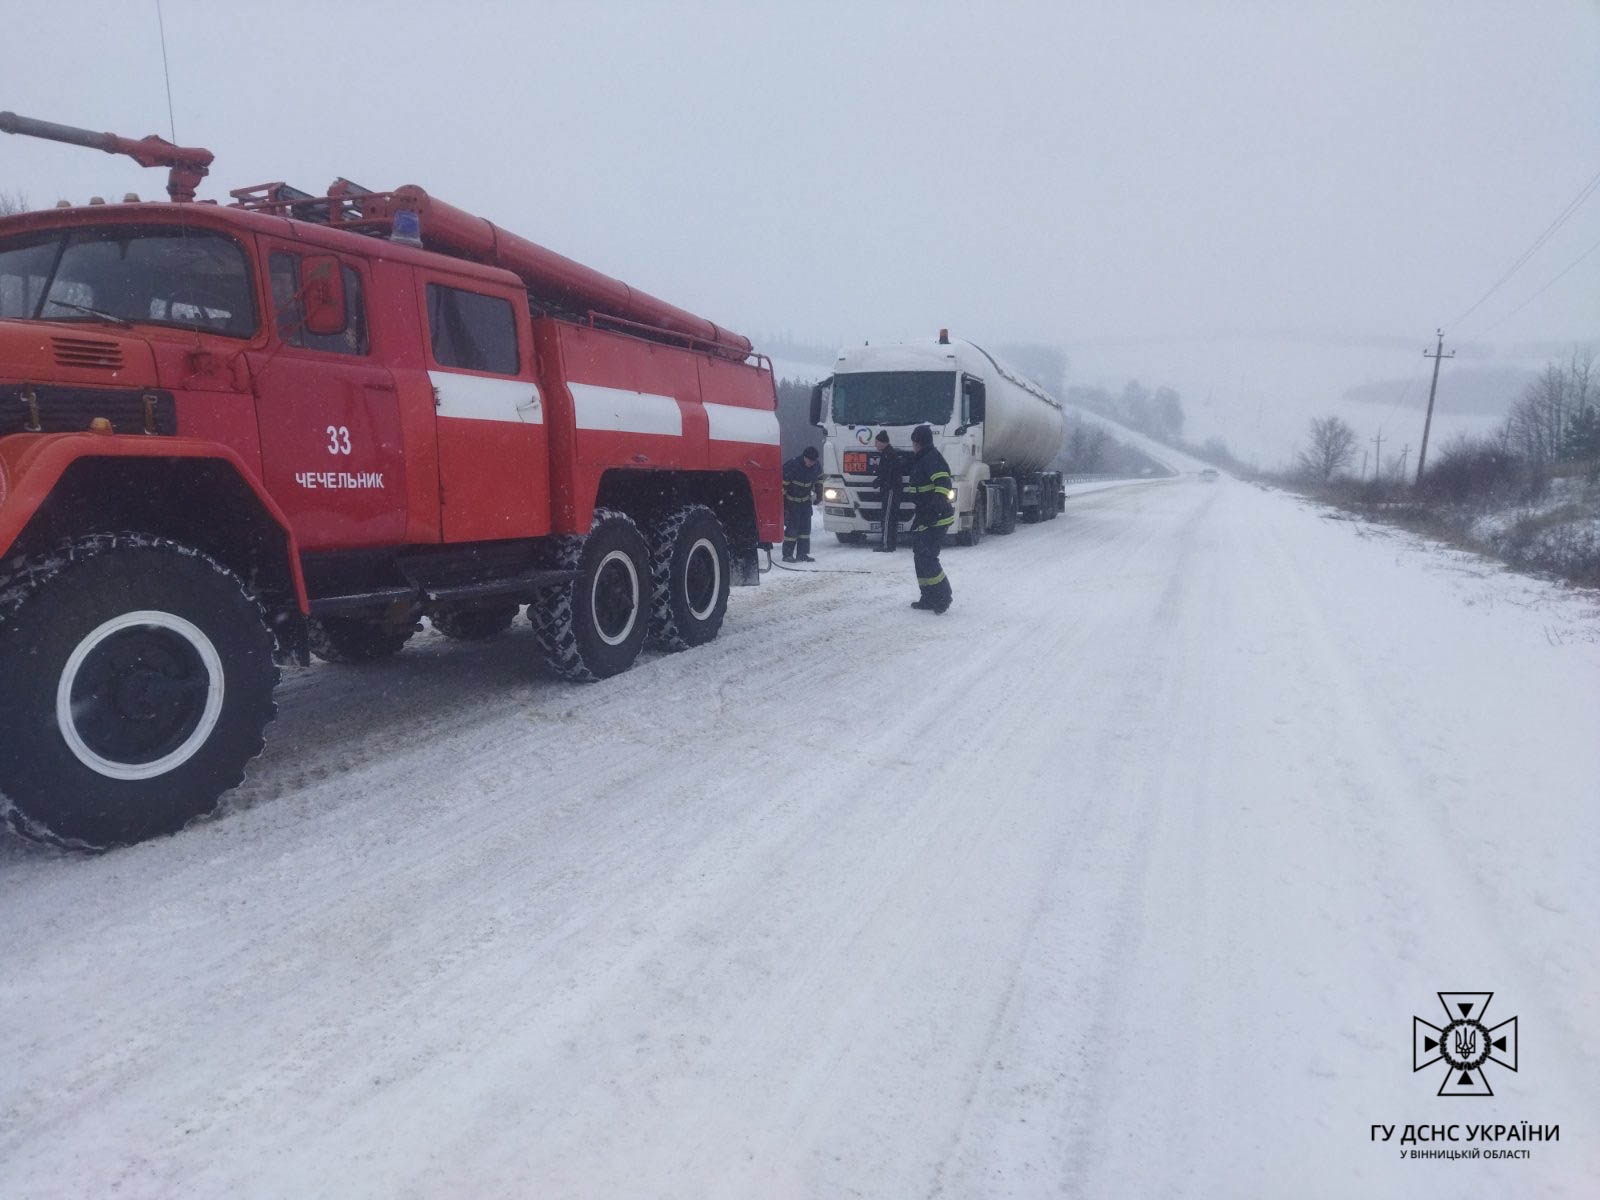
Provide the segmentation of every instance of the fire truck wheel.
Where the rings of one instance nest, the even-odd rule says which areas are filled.
[[[567,538],[558,543],[557,565],[577,572],[572,582],[543,590],[527,610],[546,667],[561,678],[588,681],[609,677],[629,668],[637,657],[649,630],[651,588],[649,547],[634,521],[623,513],[596,508],[588,536]]]
[[[272,693],[279,674],[273,660],[273,636],[239,578],[212,558],[175,542],[139,533],[84,536],[0,572],[0,679],[4,679],[8,726],[0,745],[0,803],[8,823],[24,837],[71,849],[103,849],[175,832],[193,818],[214,809],[222,793],[242,781],[246,764],[259,753],[275,710]]]
[[[366,663],[398,653],[416,632],[416,625],[410,622],[398,626],[377,618],[361,616],[327,616],[308,620],[308,648],[320,659],[328,663],[349,665]]]
[[[677,651],[704,644],[716,638],[726,612],[730,583],[728,543],[721,522],[708,507],[692,504],[676,511],[656,528],[652,541],[651,571],[653,583],[653,606],[650,629],[652,639],[663,649]]]
[[[496,636],[509,629],[517,614],[519,605],[513,603],[494,607],[460,608],[443,609],[430,614],[430,623],[442,634],[453,639],[469,641],[485,640]]]

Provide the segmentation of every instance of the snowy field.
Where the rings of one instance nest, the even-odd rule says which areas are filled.
[[[526,626],[492,644],[463,647],[428,633],[387,664],[288,671],[266,754],[221,816],[164,841],[85,860],[0,841],[0,1011],[9,1037],[0,1086],[0,1195],[7,1197],[1418,1197],[1595,1196],[1600,1164],[1600,611],[1592,600],[1245,485],[1186,480],[1075,495],[1061,520],[946,554],[956,605],[944,618],[914,612],[911,561],[816,541],[819,563],[735,593],[721,640],[592,686],[536,678]],[[1412,1015],[1439,1022],[1439,991],[1494,991],[1492,1018],[1519,1017],[1520,1070],[1489,1066],[1493,1098],[1439,1098],[1437,1069],[1412,1074]],[[1527,1161],[1412,1161],[1369,1137],[1372,1124],[1523,1122],[1561,1126]]]

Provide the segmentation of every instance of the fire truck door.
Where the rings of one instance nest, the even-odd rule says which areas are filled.
[[[266,350],[250,355],[266,486],[293,523],[302,550],[392,544],[403,539],[406,522],[406,481],[397,392],[392,377],[373,350],[376,331],[368,327],[367,280],[361,260],[340,260],[348,319],[343,334],[315,335],[305,328],[303,247],[269,245],[273,333]]]
[[[533,350],[525,300],[495,293],[491,284],[465,286],[424,275],[422,283],[429,343],[429,377],[435,399],[443,535],[446,543],[542,536],[550,531],[548,437],[542,397],[533,370]]]

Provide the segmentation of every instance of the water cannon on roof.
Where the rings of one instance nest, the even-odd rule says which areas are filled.
[[[140,139],[131,139],[107,132],[99,132],[40,120],[0,111],[0,131],[97,149],[112,154],[125,155],[144,167],[166,167],[169,171],[167,190],[173,202],[194,202],[197,186],[208,174],[215,155],[207,149],[177,146],[153,134]]]

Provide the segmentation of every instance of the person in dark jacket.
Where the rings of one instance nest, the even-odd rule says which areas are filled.
[[[782,554],[783,561],[811,562],[816,560],[809,554],[812,505],[820,501],[820,456],[816,447],[807,447],[800,455],[785,462],[782,467],[784,503],[785,533]]]
[[[947,462],[933,446],[931,430],[928,425],[918,425],[911,434],[914,457],[910,463],[906,492],[914,499],[916,507],[912,530],[915,569],[921,594],[911,607],[941,614],[947,610],[952,600],[952,587],[940,563],[940,548],[948,531],[955,521],[953,480]]]
[[[888,431],[880,431],[875,437],[875,448],[880,456],[874,482],[883,505],[883,516],[880,545],[873,549],[880,552],[891,552],[896,549],[898,537],[898,510],[902,480],[902,466],[899,453],[891,446]]]

